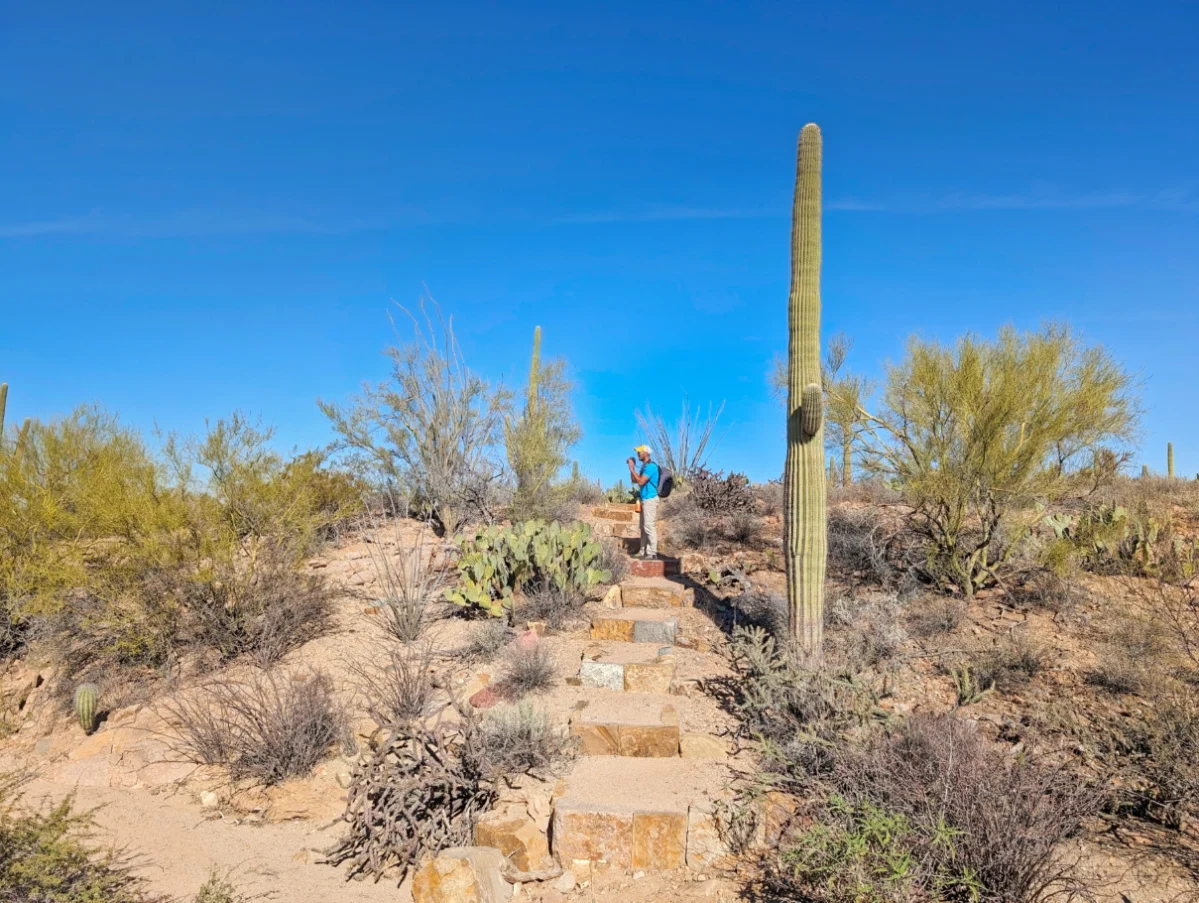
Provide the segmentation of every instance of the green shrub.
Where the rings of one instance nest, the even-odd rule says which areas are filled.
[[[515,593],[532,584],[551,584],[560,588],[583,590],[609,580],[612,574],[602,568],[603,548],[600,542],[592,538],[591,527],[579,521],[565,528],[556,522],[529,521],[512,527],[487,527],[459,540],[457,565],[460,585],[447,590],[447,599],[457,605],[474,607],[495,616],[501,616],[511,605]]]
[[[111,852],[105,852],[88,841],[94,826],[91,814],[75,812],[71,797],[46,810],[21,810],[15,779],[0,776],[0,900],[20,903],[148,903],[140,880],[132,876],[126,864]]]

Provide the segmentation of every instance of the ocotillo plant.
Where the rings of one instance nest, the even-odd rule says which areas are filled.
[[[823,596],[827,549],[826,475],[824,468],[823,420],[820,347],[821,190],[822,138],[815,123],[803,126],[798,143],[791,256],[792,270],[789,304],[788,403],[784,512],[785,558],[791,635],[807,655],[817,656],[821,653],[823,628]]]
[[[98,706],[98,689],[94,684],[84,683],[77,688],[74,699],[76,714],[80,724],[84,731],[89,734],[95,730],[97,724]]]
[[[1172,443],[1168,443],[1167,448],[1167,474],[1169,478],[1174,478],[1174,452]]]

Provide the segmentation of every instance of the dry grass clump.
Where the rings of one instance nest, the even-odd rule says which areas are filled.
[[[754,515],[746,513],[738,513],[724,520],[723,530],[724,536],[732,542],[742,545],[753,545],[760,537],[763,529],[761,521]]]
[[[528,621],[544,621],[551,629],[559,630],[581,621],[584,616],[585,598],[578,588],[570,586],[560,586],[551,581],[529,589],[521,609],[522,614]]]
[[[598,569],[610,571],[610,582],[615,585],[621,583],[629,574],[629,558],[613,539],[605,537],[601,540],[602,552]]]
[[[1044,646],[1032,640],[1022,631],[1012,631],[991,645],[973,651],[957,661],[945,664],[955,676],[967,674],[975,687],[981,692],[991,688],[1004,692],[1016,691],[1043,670],[1049,657],[1049,650]]]
[[[399,519],[391,519],[391,534],[386,545],[381,540],[384,532],[378,518],[370,514],[363,521],[366,531],[368,553],[379,584],[384,590],[378,601],[379,616],[384,629],[402,643],[413,643],[419,639],[426,625],[430,604],[441,595],[449,580],[449,565],[426,543],[423,530],[410,542],[404,538]]]
[[[554,724],[547,712],[538,710],[526,702],[495,708],[481,723],[486,771],[498,780],[508,775],[527,774],[548,774],[556,771],[574,756],[574,743],[565,730]]]
[[[343,706],[335,695],[331,679],[324,672],[313,670],[255,672],[241,679],[224,676],[170,704],[166,709],[181,733],[176,750],[190,762],[227,767],[233,780],[249,779],[265,785],[276,784],[288,778],[308,774],[347,732]]]
[[[908,605],[906,616],[908,633],[916,637],[925,639],[954,632],[962,625],[968,615],[968,606],[961,600],[935,595],[922,597]]]
[[[504,620],[491,618],[475,623],[463,652],[467,660],[478,662],[490,662],[505,648],[511,643],[515,635],[511,627]]]
[[[501,692],[511,698],[517,699],[530,694],[543,692],[551,688],[556,682],[556,667],[552,655],[547,647],[540,642],[524,643],[519,641],[510,647],[505,657],[503,671],[497,685]]]

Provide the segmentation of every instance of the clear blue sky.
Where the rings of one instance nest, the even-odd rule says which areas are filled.
[[[469,363],[491,377],[522,378],[534,324],[544,326],[546,353],[566,355],[577,380],[583,468],[609,483],[620,475],[637,405],[726,400],[726,434],[713,462],[767,479],[782,471],[782,418],[764,382],[771,357],[784,347],[794,139],[807,120],[825,132],[824,326],[856,337],[851,365],[866,372],[899,355],[909,333],[940,337],[1066,318],[1141,376],[1147,410],[1141,459],[1163,470],[1166,440],[1174,440],[1180,472],[1199,472],[1199,3],[1168,0],[1146,3],[373,3],[71,4],[0,2],[0,380],[11,383],[9,418],[63,414],[82,401],[100,401],[132,424],[190,431],[237,408],[264,415],[285,447],[323,444],[331,438],[315,398],[340,399],[385,371],[389,300],[415,303],[424,283],[455,320]],[[639,317],[670,329],[650,350]]]

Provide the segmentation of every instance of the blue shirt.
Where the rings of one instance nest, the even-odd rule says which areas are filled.
[[[649,477],[649,481],[640,487],[640,498],[643,500],[653,499],[658,497],[658,485],[660,477],[660,473],[658,465],[651,461],[641,465],[639,473]]]

